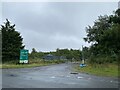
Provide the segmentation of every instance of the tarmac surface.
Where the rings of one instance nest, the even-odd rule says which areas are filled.
[[[70,63],[68,64],[62,64],[54,65],[39,67],[29,68],[11,69],[2,69],[2,88],[118,88],[118,80],[117,78],[105,77],[101,77],[87,74],[79,73],[78,73],[71,71],[71,65]]]

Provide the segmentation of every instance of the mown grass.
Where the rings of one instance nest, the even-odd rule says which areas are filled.
[[[8,62],[4,63],[5,64],[0,65],[1,67],[0,68],[4,69],[7,68],[28,68],[41,66],[54,65],[55,64],[64,63],[64,61],[60,60],[48,60],[34,59],[30,59],[28,64],[15,64],[17,63],[12,61]]]
[[[99,76],[104,76],[117,77],[119,76],[118,71],[118,65],[116,64],[100,64],[102,65],[98,64],[95,64],[91,65],[93,64],[88,64],[87,66],[82,68],[78,65],[75,65],[74,68],[75,71],[80,72],[91,74]]]

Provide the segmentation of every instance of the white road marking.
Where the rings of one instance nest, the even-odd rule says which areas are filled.
[[[77,77],[78,79],[82,79],[84,77]]]
[[[55,76],[50,77],[53,78],[55,78]]]
[[[112,83],[114,81],[109,81]]]

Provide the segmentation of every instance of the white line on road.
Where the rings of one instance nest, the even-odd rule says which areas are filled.
[[[77,77],[78,79],[82,79],[84,77]]]
[[[53,77],[49,77],[51,78],[55,78],[55,76],[51,76]]]
[[[67,76],[65,77],[69,77],[71,76]]]

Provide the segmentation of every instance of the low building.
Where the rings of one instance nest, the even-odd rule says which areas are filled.
[[[43,59],[46,60],[53,60],[54,58],[55,57],[51,54],[50,54],[43,56]]]

